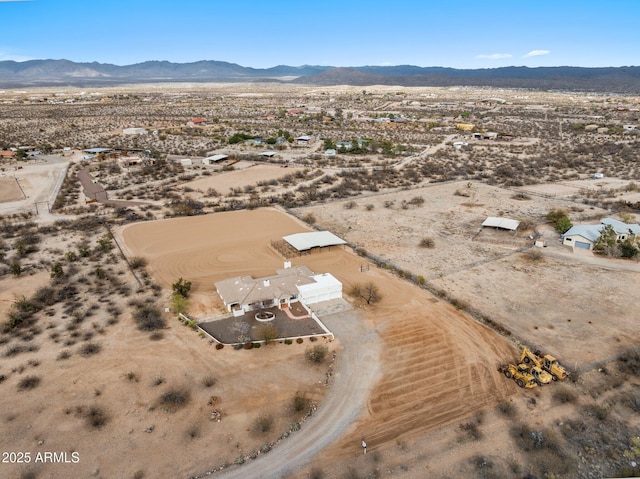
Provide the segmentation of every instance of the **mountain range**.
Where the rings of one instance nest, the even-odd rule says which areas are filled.
[[[458,69],[442,67],[421,67],[409,65],[384,66],[339,67],[306,65],[297,67],[281,65],[265,69],[245,67],[233,63],[218,61],[201,61],[189,63],[174,63],[166,61],[152,61],[122,66],[97,62],[79,63],[66,60],[32,60],[23,62],[0,61],[0,87],[5,88],[33,86],[102,86],[126,83],[155,82],[245,82],[272,81],[316,85],[355,85],[359,86],[382,85],[413,86],[481,86],[622,93],[640,94],[640,66],[591,68],[575,67],[507,67],[488,69]]]

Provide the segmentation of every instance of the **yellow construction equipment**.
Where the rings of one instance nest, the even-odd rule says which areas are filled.
[[[558,363],[557,359],[552,356],[542,354],[540,351],[532,352],[525,346],[523,349],[520,361],[529,364],[530,362],[533,366],[538,367],[551,374],[553,380],[564,380],[568,375],[567,371]]]
[[[537,387],[538,383],[532,374],[530,373],[526,364],[519,364],[517,365],[509,364],[507,365],[502,365],[497,369],[508,378],[513,378],[517,385],[522,388],[532,388]]]

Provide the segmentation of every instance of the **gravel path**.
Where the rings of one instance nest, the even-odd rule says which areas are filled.
[[[321,450],[342,436],[346,429],[366,411],[368,397],[373,386],[379,377],[380,340],[374,328],[360,317],[354,310],[326,316],[321,319],[341,342],[343,348],[339,351],[333,378],[328,394],[311,417],[303,424],[303,428],[275,447],[271,452],[243,465],[215,474],[215,477],[223,479],[244,479],[254,477],[265,479],[279,479],[285,476],[288,472],[302,468]],[[361,444],[355,444],[354,448],[359,448]]]

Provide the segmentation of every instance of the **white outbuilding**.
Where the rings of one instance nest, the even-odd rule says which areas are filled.
[[[299,300],[307,305],[319,303],[319,302],[342,298],[342,283],[329,273],[324,273],[322,274],[312,276],[312,278],[315,282],[310,284],[298,285],[297,288],[300,294]]]
[[[147,130],[143,128],[134,127],[132,128],[127,128],[123,129],[123,134],[126,135],[147,135],[148,131]]]

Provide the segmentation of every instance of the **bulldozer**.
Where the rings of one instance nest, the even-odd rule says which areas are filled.
[[[538,386],[538,383],[534,377],[529,371],[527,364],[519,364],[517,365],[509,364],[507,365],[501,365],[498,369],[498,371],[504,374],[508,378],[513,378],[518,386],[522,388],[533,388]]]
[[[539,351],[532,352],[525,346],[523,349],[520,360],[527,364],[531,363],[534,367],[538,367],[547,372],[551,375],[553,380],[564,380],[568,375],[567,371],[558,363],[557,359],[552,356],[543,354]]]

